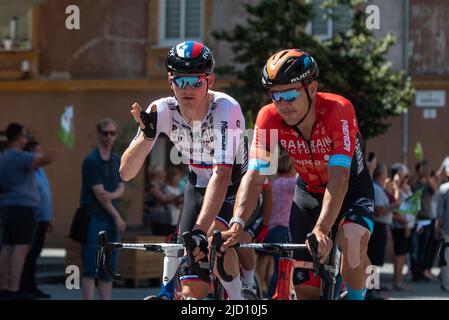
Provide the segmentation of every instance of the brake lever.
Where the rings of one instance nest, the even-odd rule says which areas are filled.
[[[215,258],[216,253],[219,249],[223,243],[221,233],[218,229],[213,232],[212,246],[211,259],[211,273],[213,270],[213,265]],[[229,282],[233,280],[233,279],[232,275],[227,274],[224,267],[224,253],[222,253],[217,259],[217,269],[218,273],[223,280],[227,282]]]
[[[114,248],[109,242],[108,237],[106,231],[100,231],[99,234],[97,243],[96,262],[97,266],[96,270],[98,274],[102,266],[106,274],[112,278],[112,280],[117,282],[121,280],[121,277],[119,273],[113,273],[110,267],[110,259],[113,252]]]
[[[318,242],[315,234],[311,232],[307,234],[307,240],[309,244],[310,250],[310,252],[312,256],[314,271],[314,276],[318,276],[321,270],[318,255]]]
[[[193,240],[192,235],[190,231],[186,231],[182,234],[185,246],[185,250],[186,250],[189,262],[190,267],[194,273],[195,274],[199,275],[201,274],[199,264],[198,262],[195,262],[195,259],[193,255],[193,251],[192,251],[195,246],[195,244]]]

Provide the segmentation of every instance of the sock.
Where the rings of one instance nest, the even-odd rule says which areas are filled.
[[[220,280],[229,297],[229,300],[243,300],[242,291],[242,283],[239,276],[238,276],[229,282],[227,282],[221,279]]]
[[[365,298],[366,293],[367,289],[357,290],[352,289],[349,285],[347,285],[348,295],[348,299],[351,300],[364,300]]]
[[[242,268],[243,279],[242,282],[244,283],[242,284],[250,287],[254,285],[255,283],[254,277],[255,273],[255,269],[254,268],[250,270],[246,270]]]

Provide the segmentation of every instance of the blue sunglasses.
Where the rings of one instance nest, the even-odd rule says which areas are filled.
[[[174,76],[172,80],[178,88],[183,89],[187,87],[188,86],[190,86],[194,88],[200,88],[203,83],[206,79],[206,77],[204,76]]]
[[[292,90],[282,91],[277,91],[275,92],[269,91],[270,96],[274,101],[279,102],[282,100],[286,102],[291,102],[295,100],[301,96],[301,92],[299,91],[302,89],[290,89]]]

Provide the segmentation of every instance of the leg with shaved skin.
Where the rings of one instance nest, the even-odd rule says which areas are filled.
[[[227,274],[231,275],[233,279],[232,281],[228,282],[225,281],[219,276],[216,262],[214,265],[214,272],[220,280],[227,293],[230,300],[242,300],[242,283],[240,279],[240,275],[239,264],[237,253],[234,248],[229,248],[224,254],[224,268]],[[214,230],[226,231],[228,227],[217,219],[209,230],[208,237],[212,236]]]
[[[342,254],[341,269],[341,273],[348,286],[348,290],[349,298],[362,299],[366,291],[366,280],[368,276],[366,272],[368,266],[371,264],[367,254],[367,251],[370,234],[369,230],[362,226],[354,223],[345,223],[340,226],[337,235],[337,241],[341,248]]]

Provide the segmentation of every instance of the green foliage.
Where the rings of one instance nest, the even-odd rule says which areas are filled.
[[[236,77],[236,81],[230,86],[229,91],[241,104],[244,111],[256,114],[260,107],[269,102],[269,98],[260,81],[263,66],[270,55],[282,49],[291,48],[300,48],[310,53],[317,60],[320,70],[319,82],[320,90],[339,94],[349,99],[355,107],[362,134],[367,140],[386,131],[389,125],[388,119],[402,113],[411,103],[413,91],[410,79],[401,72],[394,71],[385,56],[395,41],[394,37],[391,33],[381,39],[376,38],[365,26],[365,16],[362,5],[365,0],[326,0],[322,8],[332,8],[338,5],[343,5],[353,12],[350,29],[336,34],[331,40],[321,41],[305,32],[305,25],[314,17],[313,6],[298,0],[262,0],[257,5],[244,4],[248,17],[246,24],[235,26],[233,30],[212,33],[216,38],[229,43],[234,51],[233,65],[217,69],[219,73],[230,74]],[[333,19],[339,19],[330,13]]]

